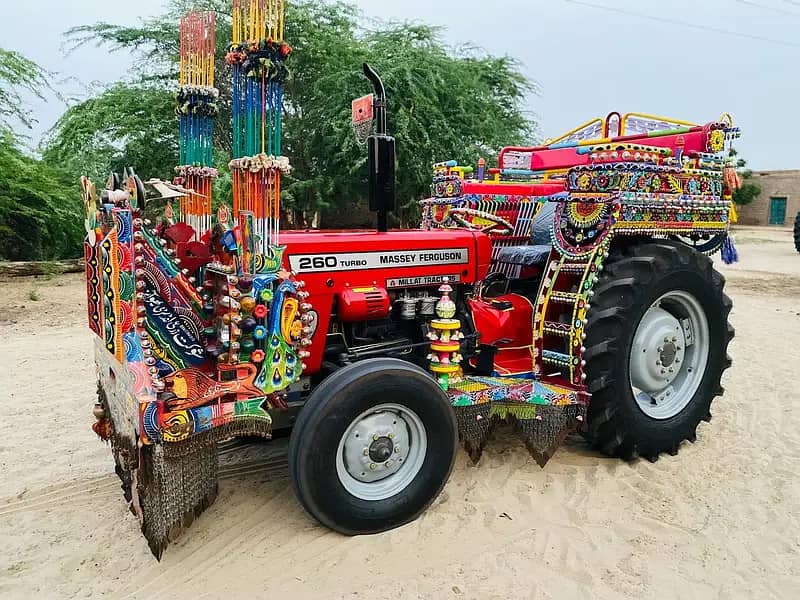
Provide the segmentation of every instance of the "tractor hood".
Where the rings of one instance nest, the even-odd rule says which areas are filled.
[[[294,271],[314,289],[319,284],[335,289],[345,286],[377,285],[389,289],[437,284],[444,275],[454,282],[474,283],[487,275],[491,256],[491,242],[484,233],[459,229],[441,230],[434,231],[424,230],[395,230],[387,232],[377,232],[373,230],[325,231],[312,230],[300,231],[285,231],[281,233],[281,244],[285,246],[284,265]]]

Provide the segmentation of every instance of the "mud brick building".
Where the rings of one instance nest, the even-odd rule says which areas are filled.
[[[800,210],[800,169],[793,170],[754,171],[752,182],[760,186],[762,193],[747,206],[737,206],[737,210],[739,219],[738,223],[742,225],[759,225],[792,226],[796,215]]]

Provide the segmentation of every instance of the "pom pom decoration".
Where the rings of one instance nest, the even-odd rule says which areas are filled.
[[[721,249],[721,258],[725,264],[732,264],[739,261],[738,253],[735,247],[732,235],[728,234],[726,236]]]

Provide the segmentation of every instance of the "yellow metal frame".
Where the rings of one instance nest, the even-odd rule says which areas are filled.
[[[665,122],[679,126],[694,127],[699,125],[697,123],[645,113],[630,112],[623,115],[620,120],[620,132],[618,137],[626,135],[626,128],[627,120],[631,117],[637,117]],[[545,146],[555,144],[592,125],[598,123],[601,125],[601,130],[605,128],[605,118],[597,117],[587,121],[556,138],[548,138],[541,144]],[[586,145],[606,143],[614,138],[602,137],[591,140],[581,140],[577,145]],[[727,116],[732,123],[732,120],[729,115],[724,115],[720,118]]]
[[[583,129],[584,129],[593,124],[599,122],[601,126],[601,130],[605,123],[603,118],[596,117],[576,127],[564,134],[554,139],[550,138],[546,139],[543,143],[543,145],[549,145],[557,143],[565,139]],[[601,137],[596,139],[602,139]]]
[[[695,127],[699,124],[686,121],[643,113],[631,112],[624,114],[620,122],[620,136],[626,135],[626,127],[629,117],[638,117],[675,124],[677,126]]]

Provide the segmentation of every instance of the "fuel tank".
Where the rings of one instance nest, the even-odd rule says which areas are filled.
[[[384,289],[389,292],[418,287],[437,285],[446,275],[452,283],[474,283],[484,278],[488,272],[492,247],[488,236],[480,232],[460,229],[440,229],[435,231],[421,230],[394,230],[380,233],[373,230],[321,231],[317,230],[301,231],[281,231],[281,244],[286,247],[283,258],[284,267],[297,272],[297,277],[305,282],[313,310],[311,327],[314,332],[308,358],[306,374],[312,374],[319,369],[331,315],[336,302],[345,302],[350,310],[353,305],[353,294],[343,294],[347,290],[370,288]]]

